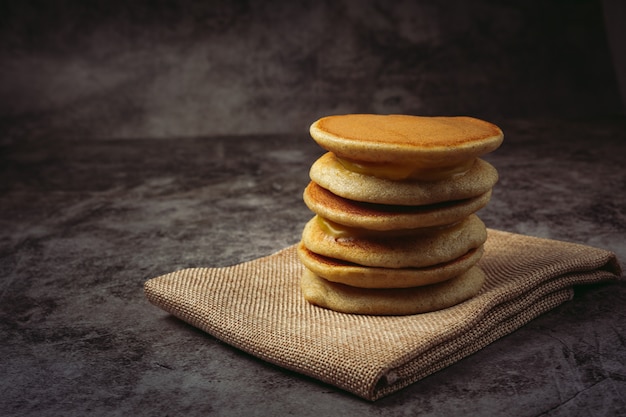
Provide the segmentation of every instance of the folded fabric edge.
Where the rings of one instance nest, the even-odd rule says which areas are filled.
[[[404,357],[395,364],[386,369],[382,370],[370,386],[370,391],[359,396],[371,401],[380,399],[412,384],[478,351],[502,337],[511,333],[543,314],[572,299],[575,286],[614,281],[618,278],[611,272],[600,269],[592,272],[576,273],[561,276],[545,282],[514,298],[492,307],[476,321],[476,327],[468,332],[433,347],[416,355]]]
[[[374,401],[394,393],[414,383],[448,367],[461,360],[477,352],[490,344],[511,333],[548,311],[571,299],[572,289],[564,289],[543,296],[528,303],[517,311],[507,311],[507,307],[492,310],[489,315],[497,319],[500,313],[506,316],[485,326],[480,326],[469,332],[462,338],[437,346],[399,367],[386,371],[364,398],[369,400]]]
[[[579,271],[590,271],[599,269],[611,272],[619,277],[623,274],[623,269],[617,256],[613,251],[583,243],[556,239],[552,238],[532,236],[498,229],[487,228],[488,236],[488,241],[494,238],[499,239],[505,239],[515,245],[519,244],[523,244],[523,241],[533,242],[536,244],[557,244],[564,248],[576,248],[580,251],[588,252],[593,251],[592,257],[585,260],[583,264],[574,266]]]
[[[192,304],[183,304],[182,306],[171,302],[167,297],[155,289],[157,281],[168,278],[171,274],[166,274],[151,279],[145,282],[144,287],[144,291],[147,299],[150,303],[186,323],[201,330],[211,336],[237,349],[263,361],[311,378],[359,396],[359,394],[354,392],[348,388],[338,385],[331,380],[320,375],[320,373],[308,368],[287,365],[282,361],[271,355],[266,354],[260,351],[252,349],[240,342],[236,335],[228,335],[216,329],[206,325],[201,319],[194,314]],[[191,269],[199,269],[197,268],[188,268]]]

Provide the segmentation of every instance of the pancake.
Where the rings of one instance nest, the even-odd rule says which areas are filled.
[[[312,252],[301,243],[298,246],[298,255],[301,262],[304,266],[316,275],[329,281],[335,282],[361,288],[407,288],[428,285],[448,280],[467,271],[479,261],[484,251],[483,246],[471,250],[460,257],[448,262],[422,268],[386,268],[368,267],[323,256]]]
[[[478,294],[485,280],[485,275],[479,267],[474,267],[459,276],[437,284],[412,288],[395,289],[372,289],[358,288],[328,281],[305,269],[301,279],[301,289],[303,296],[309,303],[343,313],[378,315],[405,315],[430,312],[450,307],[460,303]]]
[[[334,153],[340,157],[358,161],[382,164],[410,164],[425,168],[444,167],[452,166],[490,152],[498,148],[503,141],[503,134],[500,128],[493,124],[479,119],[464,116],[448,117],[430,117],[402,115],[347,114],[324,117],[311,124],[310,133],[312,137],[321,147]]]
[[[323,188],[312,181],[305,189],[303,196],[304,202],[310,210],[324,218],[343,225],[381,231],[404,229],[410,229],[451,224],[459,221],[487,205],[492,195],[491,189],[477,197],[419,206],[409,206],[387,205],[354,201],[338,196]]]
[[[399,181],[375,177],[351,171],[345,168],[332,152],[327,152],[314,162],[310,169],[310,177],[312,181],[336,195],[351,200],[381,204],[417,206],[438,203],[446,201],[466,199],[479,196],[491,190],[498,180],[498,173],[492,165],[481,159],[476,159],[467,172],[450,177],[432,181],[407,180]]]
[[[453,260],[480,246],[486,241],[487,235],[485,224],[473,213],[462,221],[445,227],[439,227],[416,229],[409,234],[397,236],[388,236],[384,234],[371,236],[366,235],[362,236],[358,235],[343,237],[333,236],[316,214],[305,226],[302,235],[302,242],[306,248],[315,253],[328,257],[342,260],[365,266],[388,268],[428,267]]]

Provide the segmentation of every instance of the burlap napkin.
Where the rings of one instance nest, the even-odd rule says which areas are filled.
[[[230,267],[184,269],[145,282],[145,292],[150,302],[179,318],[229,344],[267,361],[318,379],[372,401],[396,391],[473,353],[523,325],[539,315],[570,299],[575,285],[617,280],[622,272],[614,253],[582,245],[490,230],[484,256],[480,263],[487,275],[487,281],[479,296],[457,306],[432,313],[408,316],[371,316],[342,314],[310,305],[301,298],[299,283],[302,268],[296,256],[295,245],[272,255]]]

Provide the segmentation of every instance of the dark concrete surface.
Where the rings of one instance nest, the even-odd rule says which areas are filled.
[[[344,416],[626,416],[626,283],[579,288],[574,299],[456,364],[373,404],[316,381],[278,368],[239,351],[166,314],[146,301],[141,288],[146,279],[181,268],[197,266],[225,266],[266,255],[298,241],[301,229],[311,215],[300,199],[308,178],[308,167],[321,152],[303,130],[290,135],[255,135],[157,139],[102,139],[52,136],[26,129],[19,140],[7,142],[0,150],[0,416],[150,416],[155,415]],[[490,205],[479,213],[490,228],[577,242],[615,251],[622,263],[626,256],[626,167],[626,118],[585,120],[504,120],[505,144],[488,158],[502,175]]]

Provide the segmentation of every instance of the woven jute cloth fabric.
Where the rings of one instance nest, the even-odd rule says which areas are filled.
[[[262,258],[228,267],[184,269],[148,280],[145,284],[145,294],[150,302],[186,322],[233,346],[274,364],[315,378],[372,401],[392,393],[464,358],[571,298],[574,286],[616,280],[622,275],[620,265],[612,252],[583,245],[532,237],[490,229],[480,265],[488,277],[479,295],[457,306],[430,313],[406,316],[375,316],[342,314],[311,305],[302,298],[299,283],[302,270],[294,245]]]

